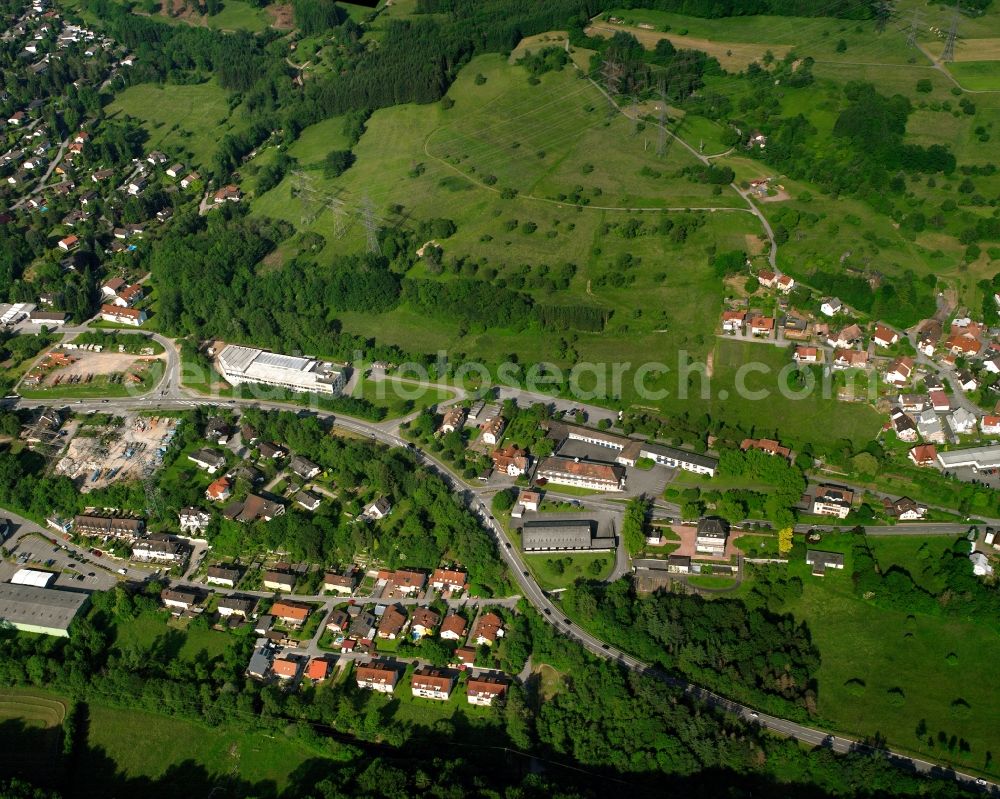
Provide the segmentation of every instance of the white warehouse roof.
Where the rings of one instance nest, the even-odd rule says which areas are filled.
[[[974,466],[979,469],[988,468],[994,468],[1000,466],[1000,446],[993,445],[940,452],[936,455],[941,466],[946,469]]]
[[[56,573],[30,569],[20,569],[12,576],[10,581],[12,584],[33,586],[41,588],[46,588],[55,579]]]

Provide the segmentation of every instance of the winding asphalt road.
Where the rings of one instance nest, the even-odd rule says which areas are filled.
[[[871,747],[855,739],[829,733],[794,721],[760,713],[750,706],[726,698],[656,668],[612,646],[571,621],[538,585],[532,577],[520,553],[499,522],[494,519],[482,496],[459,480],[443,463],[405,441],[397,434],[398,425],[377,425],[337,415],[334,421],[338,427],[390,446],[408,448],[423,465],[439,474],[496,539],[499,552],[520,587],[522,596],[554,627],[596,656],[615,661],[621,666],[678,688],[688,695],[751,723],[756,723],[772,732],[796,739],[812,746],[824,746],[841,753],[852,751],[876,751]],[[264,400],[230,400],[193,395],[181,386],[177,351],[172,341],[154,335],[168,352],[168,366],[159,386],[149,395],[127,399],[87,400],[73,404],[63,400],[18,400],[13,407],[62,406],[71,405],[77,412],[121,410],[181,409],[194,406],[250,405],[264,409],[303,411],[302,405]],[[887,749],[877,749],[883,756],[904,769],[954,780],[968,787],[1000,796],[1000,784],[978,782],[975,776],[953,770],[925,760]],[[333,418],[334,414],[316,411],[318,418]]]

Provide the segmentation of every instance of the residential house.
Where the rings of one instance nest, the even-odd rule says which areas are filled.
[[[303,480],[310,480],[320,474],[321,470],[319,466],[310,460],[300,455],[294,455],[289,462],[289,470]]]
[[[518,504],[522,506],[525,511],[537,512],[539,508],[539,504],[541,500],[541,493],[531,490],[523,490],[519,492],[517,499]]]
[[[264,572],[263,579],[263,586],[265,590],[289,592],[293,591],[296,580],[294,575],[283,572],[269,570]]]
[[[468,578],[467,572],[463,570],[439,568],[433,571],[430,580],[431,587],[436,590],[441,591],[448,590],[455,591],[464,589]]]
[[[161,591],[160,597],[164,605],[176,614],[188,611],[193,611],[197,609],[201,602],[202,596],[194,591],[183,589],[166,588]]]
[[[101,308],[100,315],[102,320],[112,323],[131,326],[138,327],[145,323],[147,316],[145,310],[132,308],[120,308],[116,306],[104,304]]]
[[[728,526],[723,520],[716,518],[704,518],[698,521],[695,543],[696,553],[719,557],[724,556],[729,532]]]
[[[991,374],[1000,374],[1000,355],[996,355],[983,361],[983,366],[985,370]]]
[[[275,618],[279,620],[289,627],[296,629],[301,628],[313,610],[312,606],[307,604],[288,600],[281,600],[274,603],[271,607],[269,612]]]
[[[822,485],[817,488],[812,504],[811,512],[816,515],[834,516],[843,520],[850,513],[853,501],[853,492],[846,488],[833,485]]]
[[[963,391],[970,392],[975,391],[978,387],[979,383],[973,374],[968,369],[964,369],[958,371],[956,376],[959,384]]]
[[[927,512],[927,508],[917,503],[913,500],[907,497],[901,497],[893,501],[887,498],[883,500],[885,511],[888,516],[899,521],[910,521],[923,519]]]
[[[505,423],[502,417],[499,416],[481,424],[482,438],[483,443],[494,447],[499,441],[505,428]]]
[[[827,298],[822,303],[820,309],[823,314],[829,317],[832,317],[841,312],[844,306],[838,298]]]
[[[212,417],[207,421],[205,431],[205,438],[220,445],[224,445],[228,442],[230,435],[230,429],[228,423],[220,417]]]
[[[340,594],[350,595],[354,590],[356,583],[355,579],[351,576],[332,573],[325,573],[323,588],[324,592],[332,592]]]
[[[206,582],[212,584],[230,588],[234,588],[239,580],[241,574],[239,570],[235,568],[223,566],[212,566],[207,569]]]
[[[749,323],[750,334],[755,337],[768,338],[772,336],[775,328],[775,321],[774,317],[760,316],[751,319]]]
[[[722,312],[722,328],[723,332],[732,333],[742,333],[746,315],[746,311],[731,310]]]
[[[393,692],[399,677],[398,671],[386,663],[373,660],[364,665],[358,665],[354,672],[357,685],[360,689],[372,690],[389,694]]]
[[[453,406],[444,413],[442,422],[438,429],[438,434],[447,434],[457,430],[461,430],[465,422],[465,409],[459,406]]]
[[[951,404],[949,396],[942,390],[931,390],[929,393],[930,405],[934,412],[941,413],[948,413],[951,409]]]
[[[59,240],[58,247],[62,250],[68,252],[75,249],[79,246],[80,240],[76,235],[71,234]]]
[[[412,696],[445,701],[449,699],[454,682],[454,678],[444,670],[428,666],[422,666],[414,671],[411,681]]]
[[[946,440],[946,436],[940,419],[933,409],[926,409],[918,416],[916,421],[919,434],[926,443],[944,444]]]
[[[971,357],[977,356],[982,348],[982,346],[978,339],[966,333],[957,333],[952,335],[947,339],[946,346],[953,356]]]
[[[909,459],[916,465],[923,467],[935,465],[937,456],[936,448],[931,444],[923,444],[912,448],[908,454]]]
[[[802,317],[792,314],[786,314],[782,322],[783,333],[785,338],[791,340],[801,340],[807,338],[809,327],[809,321]]]
[[[320,505],[322,501],[321,497],[317,494],[308,490],[301,490],[295,494],[294,499],[295,503],[304,509],[311,512],[316,510]]]
[[[349,635],[354,638],[362,641],[371,640],[377,633],[376,627],[378,620],[376,616],[368,611],[360,610],[354,618],[349,627]]]
[[[223,514],[226,518],[244,523],[249,523],[260,520],[269,521],[285,512],[284,505],[255,494],[249,494],[245,501],[229,503],[223,510]]]
[[[805,364],[817,363],[819,360],[819,351],[817,347],[807,346],[797,346],[794,353],[793,358],[795,362],[800,364],[807,363]]]
[[[128,183],[126,188],[128,195],[136,196],[143,192],[148,185],[148,181],[143,177],[137,176]]]
[[[918,437],[918,432],[914,420],[899,408],[893,408],[890,412],[890,417],[892,426],[899,440],[906,442],[915,442]]]
[[[315,684],[324,680],[328,677],[331,666],[329,659],[319,657],[314,657],[309,662],[304,673],[304,678],[309,680]]]
[[[227,596],[221,596],[217,604],[217,610],[220,617],[225,618],[233,616],[239,616],[246,619],[252,616],[257,604],[257,600],[253,597]]]
[[[978,423],[975,415],[963,407],[959,407],[950,414],[947,418],[949,426],[956,435],[961,435],[969,433],[973,431]]]
[[[159,166],[168,162],[168,157],[163,153],[159,151],[151,151],[148,155],[146,159],[148,163],[154,166]]]
[[[885,380],[890,383],[898,386],[907,384],[909,381],[913,372],[914,362],[912,358],[902,356],[893,361],[885,376]]]
[[[795,280],[791,277],[787,275],[780,275],[777,280],[776,286],[779,291],[784,294],[787,294],[791,292],[795,285]]]
[[[229,479],[225,476],[221,476],[211,483],[207,488],[205,493],[207,498],[212,501],[226,501],[231,495],[231,484]]]
[[[495,469],[500,472],[512,477],[516,477],[526,474],[530,466],[531,460],[527,452],[512,444],[502,449],[494,450],[491,456]]]
[[[473,631],[473,636],[477,645],[481,645],[492,646],[498,637],[504,636],[503,621],[496,613],[488,612],[480,616]]]
[[[185,168],[183,164],[179,163],[175,163],[166,169],[165,172],[167,176],[172,178],[176,178],[180,177]]]
[[[501,698],[505,694],[508,684],[505,678],[497,675],[481,675],[470,678],[466,686],[468,703],[483,706],[492,706],[494,699]]]
[[[144,297],[143,285],[137,283],[126,287],[121,290],[111,304],[124,308],[131,308],[140,300]]]
[[[779,441],[768,439],[753,439],[747,438],[742,441],[741,446],[741,450],[746,451],[753,449],[762,451],[770,455],[776,455],[789,460],[792,451],[788,448],[780,445]]]
[[[189,454],[188,459],[201,469],[212,475],[225,467],[225,458],[219,453],[209,449],[203,448]]]
[[[183,178],[180,182],[181,188],[185,189],[194,184],[200,181],[200,176],[197,172],[192,172]]]
[[[191,534],[203,532],[207,527],[211,520],[211,515],[202,509],[194,507],[185,507],[179,513],[179,524],[182,532]]]
[[[337,608],[332,611],[325,624],[325,628],[332,633],[345,632],[350,624],[351,618],[349,613],[341,608]]]
[[[258,444],[258,451],[261,458],[268,460],[279,460],[285,458],[288,453],[287,449],[278,444],[270,442],[262,442]]]
[[[457,641],[465,638],[467,625],[465,618],[455,613],[449,613],[443,620],[439,634],[442,639]]]
[[[834,351],[834,358],[832,364],[833,369],[865,368],[868,364],[868,353],[864,350],[838,349]]]
[[[102,296],[112,299],[118,296],[119,291],[126,287],[126,282],[121,278],[113,278],[105,282],[101,287]]]
[[[423,591],[427,581],[427,575],[423,573],[404,569],[400,569],[386,575],[389,581],[391,581],[396,591],[403,594],[414,594]]]
[[[189,554],[189,548],[183,543],[165,535],[155,534],[139,540],[132,546],[132,558],[137,561],[163,563],[168,565],[183,562]]]
[[[264,680],[269,676],[271,669],[271,662],[272,650],[268,639],[262,637],[257,640],[247,670],[248,675],[259,680]]]
[[[455,650],[455,662],[451,665],[464,669],[474,667],[477,651],[474,647],[464,646]]]
[[[877,323],[873,335],[872,339],[876,346],[886,348],[891,346],[899,341],[899,335],[895,331],[881,323]]]
[[[377,627],[377,636],[383,639],[394,640],[401,636],[408,623],[408,618],[405,610],[400,606],[392,605],[385,608]]]
[[[832,347],[839,348],[847,348],[853,346],[861,341],[863,334],[860,325],[853,324],[844,328],[836,334],[832,334],[827,340],[827,344]]]
[[[422,637],[432,634],[437,628],[441,621],[441,616],[436,612],[428,608],[420,607],[414,610],[411,620],[411,630],[415,636]]]
[[[897,403],[902,410],[908,413],[919,413],[928,405],[928,399],[925,395],[909,393],[900,393],[897,397]]]
[[[996,415],[984,415],[980,421],[980,426],[981,432],[985,435],[1000,435],[1000,416]]]
[[[386,517],[391,512],[392,506],[387,497],[381,497],[370,504],[363,512],[363,518],[371,520],[380,520]]]
[[[271,664],[274,675],[283,680],[287,680],[294,679],[298,674],[300,663],[299,659],[283,656],[274,659]]]

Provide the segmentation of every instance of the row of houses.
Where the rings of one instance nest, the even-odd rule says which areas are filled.
[[[411,675],[411,692],[414,697],[443,701],[449,700],[456,686],[458,674],[450,670],[421,665]],[[397,667],[389,662],[373,660],[367,663],[358,665],[355,670],[355,680],[358,688],[389,694],[393,693],[400,679],[400,673]],[[503,697],[509,685],[507,679],[490,671],[471,675],[466,684],[467,703],[482,706],[491,706],[495,700]]]

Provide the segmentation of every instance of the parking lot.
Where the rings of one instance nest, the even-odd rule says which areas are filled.
[[[5,544],[11,551],[11,559],[0,562],[0,581],[7,582],[18,569],[27,568],[52,572],[58,575],[52,587],[94,590],[106,590],[117,584],[118,576],[113,572],[79,559],[61,544],[54,544],[40,535],[33,533],[26,533],[15,541],[18,534],[17,532]]]

